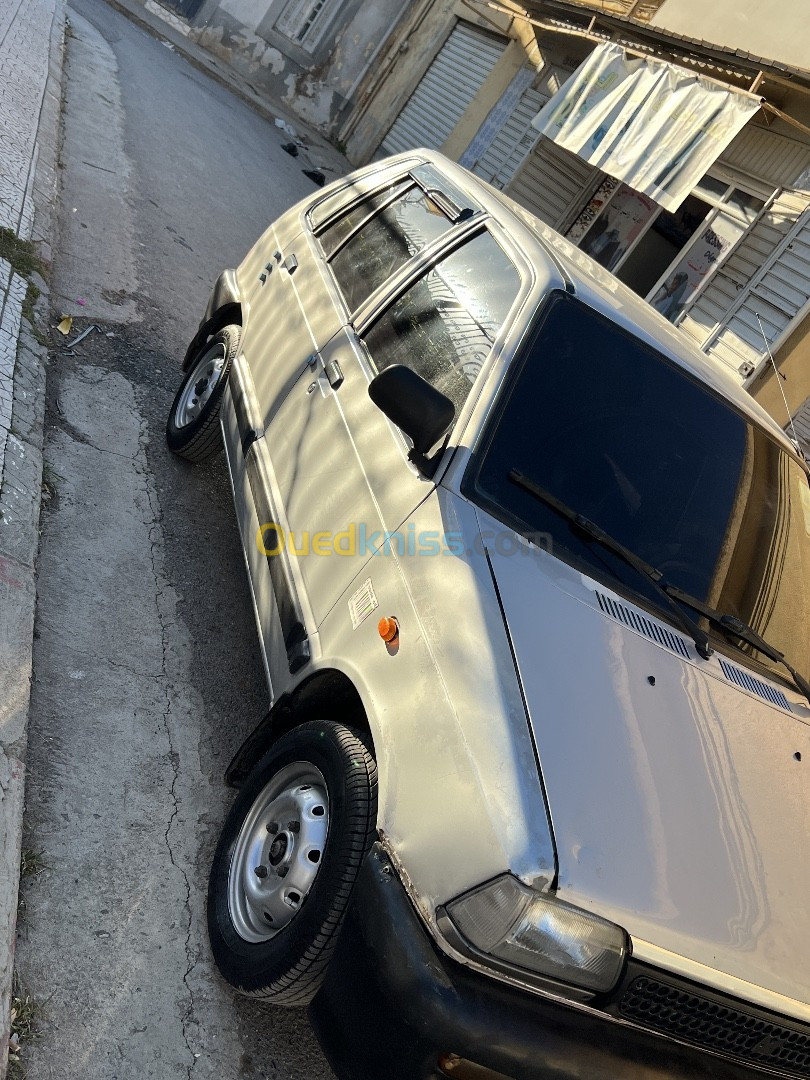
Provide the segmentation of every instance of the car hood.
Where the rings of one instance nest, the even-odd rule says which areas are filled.
[[[750,984],[750,997],[807,1019],[810,1000],[810,943],[806,904],[810,893],[810,725],[810,711],[799,695],[743,667],[733,655],[699,659],[692,641],[621,597],[536,548],[528,559],[517,543],[489,554],[528,707],[557,848],[559,895],[622,925],[632,937],[636,954],[693,975],[705,966],[705,979],[720,988],[741,990],[737,980]]]

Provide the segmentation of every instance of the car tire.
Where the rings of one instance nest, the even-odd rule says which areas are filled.
[[[213,457],[221,448],[221,436],[218,420],[221,401],[232,364],[238,353],[241,331],[240,325],[230,325],[222,328],[197,351],[188,368],[170,409],[166,430],[166,440],[171,451],[189,461],[198,463]]]
[[[325,976],[360,866],[375,837],[377,784],[376,763],[359,737],[342,724],[320,720],[306,723],[283,736],[259,761],[244,783],[227,818],[214,857],[208,892],[208,929],[214,959],[221,974],[239,993],[287,1006],[304,1006],[315,996]]]

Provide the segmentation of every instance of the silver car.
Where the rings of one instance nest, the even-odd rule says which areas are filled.
[[[369,166],[313,195],[269,227],[238,268],[221,274],[188,352],[166,432],[171,450],[194,462],[225,448],[273,707],[229,765],[227,780],[239,789],[215,855],[207,904],[210,940],[218,968],[236,990],[283,1005],[307,1005],[338,1077],[424,1079],[442,1076],[536,1078],[810,1077],[810,797],[810,493],[805,462],[772,419],[675,329],[599,266],[505,197],[436,153],[419,151]]]

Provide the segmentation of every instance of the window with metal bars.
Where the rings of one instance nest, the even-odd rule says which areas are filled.
[[[276,29],[285,36],[305,48],[310,50],[316,46],[323,35],[328,16],[334,7],[334,0],[331,5],[328,0],[288,0],[276,22]]]

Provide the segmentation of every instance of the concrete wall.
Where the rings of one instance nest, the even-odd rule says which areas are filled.
[[[776,60],[794,67],[810,69],[810,14],[807,0],[779,0],[779,4],[753,0],[711,0],[666,0],[652,18],[652,24],[674,32],[716,44],[743,50],[755,56]]]
[[[769,361],[749,388],[751,394],[776,420],[783,429],[787,424],[787,416],[779,382],[787,400],[789,413],[793,416],[810,396],[810,318],[805,318],[791,334],[774,358],[779,370],[786,378],[778,380]]]

